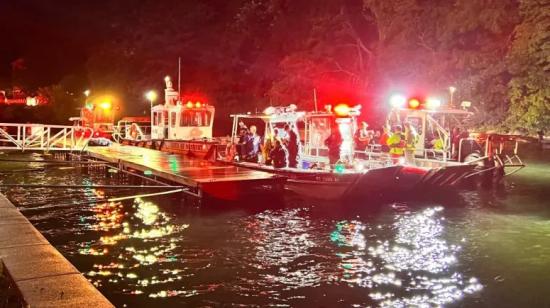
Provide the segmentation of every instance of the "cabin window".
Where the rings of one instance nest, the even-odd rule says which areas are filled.
[[[176,124],[176,112],[171,112],[171,127],[174,128]]]
[[[206,127],[210,126],[211,120],[211,112],[204,110],[185,110],[181,113],[180,122],[180,127]]]
[[[422,120],[422,118],[418,117],[407,117],[407,120],[416,131],[418,134],[422,135],[423,131]]]
[[[314,117],[316,118],[311,118],[311,122],[309,124],[309,143],[312,148],[325,148],[325,144],[324,142],[330,135],[332,118],[324,117]]]
[[[164,119],[163,123],[164,121],[164,126],[168,126],[169,121],[168,118],[168,111],[163,111],[163,117]]]
[[[155,112],[154,111],[152,119],[153,121],[152,125],[156,126],[157,124],[158,126],[158,114],[159,113]]]

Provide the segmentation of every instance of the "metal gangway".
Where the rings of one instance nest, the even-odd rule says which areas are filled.
[[[68,126],[54,125],[32,124],[8,123],[0,123],[0,150],[41,151],[49,152],[50,151],[81,151],[85,150],[94,132],[92,128],[79,126]]]

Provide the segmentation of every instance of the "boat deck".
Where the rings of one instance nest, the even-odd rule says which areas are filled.
[[[140,171],[146,174],[186,186],[190,192],[198,197],[202,197],[206,194],[220,199],[237,199],[248,193],[264,188],[281,189],[286,179],[280,176],[265,172],[232,165],[228,165],[180,155],[139,147],[116,144],[108,147],[89,147],[87,151],[89,156],[109,163],[117,164],[122,170],[129,169]]]

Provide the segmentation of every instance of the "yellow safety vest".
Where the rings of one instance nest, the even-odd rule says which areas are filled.
[[[433,149],[438,150],[442,150],[444,147],[444,143],[442,139],[441,138],[437,138],[439,139],[436,139],[433,145]]]
[[[390,154],[399,155],[404,155],[404,139],[402,135],[400,134],[393,133],[387,140],[387,144],[390,148]]]

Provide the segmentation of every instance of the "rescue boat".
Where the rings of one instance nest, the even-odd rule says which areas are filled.
[[[114,120],[114,113],[112,102],[108,100],[106,100],[99,103],[87,102],[85,106],[80,109],[80,115],[77,117],[72,117],[68,119],[74,124],[76,137],[90,138],[90,143],[99,145],[103,144],[108,145],[113,138],[114,126],[113,124]]]
[[[168,152],[216,160],[248,168],[277,174],[287,178],[286,188],[302,196],[325,199],[366,198],[389,192],[393,194],[414,191],[422,191],[447,187],[453,188],[467,180],[482,178],[491,181],[498,181],[505,175],[515,173],[525,166],[517,154],[518,136],[487,134],[457,134],[452,128],[463,127],[472,113],[464,108],[441,108],[440,103],[431,99],[421,100],[414,98],[407,103],[405,98],[391,99],[391,109],[386,120],[387,127],[408,122],[417,136],[412,157],[395,160],[385,151],[383,142],[373,139],[365,146],[360,147],[354,138],[359,125],[357,120],[361,110],[359,105],[351,107],[346,105],[328,106],[322,111],[301,112],[293,105],[282,107],[269,107],[262,113],[232,114],[233,126],[230,139],[212,137],[212,131],[215,108],[201,101],[182,99],[167,76],[164,104],[154,105],[151,98],[151,117],[122,118],[115,127],[114,138],[117,142],[150,148]],[[262,141],[275,137],[284,139],[282,127],[289,125],[297,134],[301,143],[299,154],[300,164],[295,168],[275,168],[267,164],[261,154],[258,162],[246,162],[238,152],[240,127],[239,122],[256,126]],[[333,128],[337,129],[342,137],[339,159],[335,165],[329,165],[328,149],[324,142]],[[279,135],[274,136],[276,129]]]
[[[199,100],[184,100],[180,98],[179,92],[173,89],[170,78],[166,77],[165,99],[163,104],[154,105],[151,98],[151,117],[126,117],[121,119],[115,127],[113,136],[116,141],[122,144],[138,146],[179,154],[203,158],[215,151],[220,140],[212,137],[213,120],[215,113],[215,107]]]
[[[285,138],[279,134],[274,137],[274,131],[281,132],[286,124],[292,127],[302,140],[300,155],[301,165],[297,168],[274,168],[264,163],[265,159],[260,158],[258,163],[241,161],[238,156],[238,149],[236,161],[230,154],[226,159],[237,165],[278,174],[287,177],[286,188],[301,195],[325,199],[364,198],[386,193],[423,192],[430,189],[453,188],[469,179],[482,177],[491,181],[500,180],[503,176],[515,173],[525,166],[517,154],[519,136],[489,134],[453,135],[452,128],[463,125],[465,120],[472,115],[468,110],[450,108],[440,109],[425,103],[412,106],[394,106],[387,118],[386,125],[390,127],[405,122],[409,123],[417,136],[413,157],[407,160],[403,157],[397,161],[384,151],[384,145],[375,140],[360,149],[354,139],[360,107],[338,106],[319,112],[298,112],[295,106],[283,107],[269,107],[261,114],[233,114],[232,144],[238,145],[240,131],[239,122],[257,127],[264,140],[275,137]],[[335,166],[329,166],[328,149],[324,142],[330,134],[331,129],[338,129],[342,137],[342,143],[340,149],[340,159]]]

